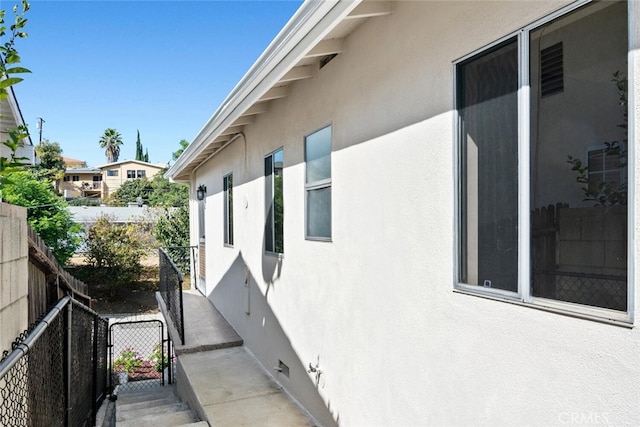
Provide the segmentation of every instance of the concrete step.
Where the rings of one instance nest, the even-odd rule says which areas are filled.
[[[158,387],[146,390],[138,391],[134,392],[118,393],[118,404],[125,404],[141,402],[151,400],[158,399],[170,396],[176,396],[175,390],[173,386],[167,386],[163,387]]]
[[[198,421],[196,422],[195,422],[187,424],[182,424],[178,426],[173,426],[176,427],[188,427],[186,426],[193,427],[210,427],[209,423],[205,421]]]
[[[197,422],[198,418],[189,408],[187,404],[181,402],[175,392],[175,386],[166,386],[139,390],[128,390],[118,394],[116,405],[116,426],[121,427],[174,426],[185,426],[208,427],[208,423]]]
[[[194,414],[189,410],[184,410],[179,412],[152,414],[146,415],[140,418],[116,422],[116,427],[144,427],[169,426],[190,425],[194,423],[195,419]]]
[[[159,406],[145,407],[141,407],[138,409],[134,409],[126,411],[121,411],[119,407],[116,410],[116,421],[123,421],[141,418],[150,414],[168,414],[176,412],[180,412],[188,409],[187,405],[181,402],[175,402]]]
[[[118,412],[122,412],[133,411],[140,409],[147,409],[151,410],[153,407],[176,403],[180,402],[176,396],[167,396],[165,397],[155,398],[150,400],[134,402],[132,403],[126,403],[118,402]]]

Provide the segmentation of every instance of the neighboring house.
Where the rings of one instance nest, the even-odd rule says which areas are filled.
[[[72,165],[64,161],[67,166],[63,180],[59,188],[67,198],[87,197],[101,199],[105,198],[114,193],[126,180],[142,178],[146,177],[150,179],[167,168],[167,164],[154,164],[146,162],[134,160],[126,160],[95,167],[86,167],[86,163],[81,161],[77,161]]]
[[[191,242],[201,247],[197,285],[241,335],[245,344],[279,383],[323,425],[547,425],[577,423],[640,425],[640,337],[635,314],[640,304],[638,256],[640,191],[635,191],[635,166],[640,153],[636,133],[640,120],[640,9],[632,2],[457,1],[453,2],[306,1],[206,124],[165,176],[191,185]],[[584,184],[596,191],[603,184],[603,204],[618,203],[613,207],[597,207],[585,200]],[[579,158],[589,168],[582,184],[567,157]],[[622,95],[612,81],[617,71],[630,78],[621,80]]]
[[[7,158],[11,157],[11,151],[3,143],[11,139],[6,131],[25,124],[21,111],[14,92],[13,87],[7,88],[8,97],[0,102],[0,156]],[[22,158],[20,161],[25,164],[31,165],[35,165],[35,148],[29,136],[22,141],[18,149],[15,154],[17,158]]]
[[[67,168],[75,169],[76,168],[84,168],[88,167],[86,161],[63,156],[63,162]]]

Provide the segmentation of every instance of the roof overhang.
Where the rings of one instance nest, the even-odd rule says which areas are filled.
[[[288,96],[291,82],[313,77],[314,73],[322,59],[342,52],[344,38],[365,20],[371,17],[390,14],[391,9],[389,1],[338,0],[328,1],[307,0],[303,4],[226,98],[174,164],[164,175],[175,182],[189,182],[192,173],[201,165],[231,142],[254,122],[256,115],[267,112],[272,101]]]

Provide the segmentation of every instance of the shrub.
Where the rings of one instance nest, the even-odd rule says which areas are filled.
[[[140,239],[139,230],[135,224],[120,225],[113,222],[109,216],[102,216],[92,225],[87,234],[86,241],[87,251],[86,262],[97,269],[98,281],[109,286],[111,296],[114,296],[122,285],[137,281],[140,277],[142,270],[140,262],[145,252],[144,242]]]
[[[113,367],[115,372],[126,372],[131,375],[135,370],[143,365],[143,360],[140,356],[137,351],[130,347],[126,347],[115,360]]]

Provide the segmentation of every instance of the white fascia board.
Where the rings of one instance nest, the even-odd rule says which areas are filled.
[[[362,0],[307,0],[298,10],[227,97],[175,163],[165,174],[167,178],[172,179],[190,165],[201,153],[209,142],[213,140],[255,103],[289,71],[319,42],[354,9],[360,4]]]
[[[13,116],[17,125],[20,126],[24,126],[25,124],[17,99],[14,92],[13,87],[9,86],[7,91],[8,95],[7,99]],[[30,134],[28,137],[23,139],[26,145],[33,145]]]

